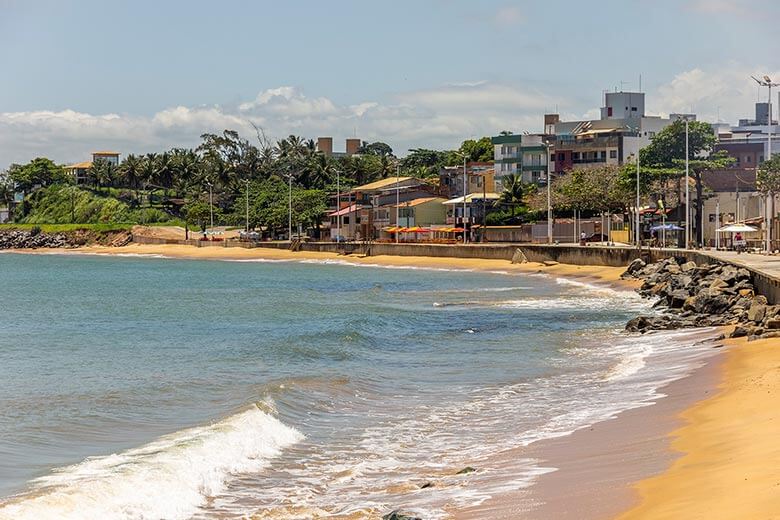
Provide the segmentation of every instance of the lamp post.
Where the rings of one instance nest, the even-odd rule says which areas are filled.
[[[209,181],[206,182],[209,188],[209,198],[210,220],[210,226],[212,233],[213,231],[214,224],[213,213],[213,197],[212,190],[213,184]]]
[[[288,240],[292,241],[292,178],[293,176],[291,171],[288,177],[288,184],[289,188],[288,189]]]
[[[772,141],[772,88],[780,85],[778,82],[773,82],[769,76],[764,75],[762,79],[751,76],[759,85],[768,87],[768,98],[767,145],[767,155],[765,160],[772,160],[772,155],[771,147]],[[767,254],[771,252],[771,242],[772,214],[774,203],[774,195],[767,194],[764,207],[766,235],[765,236],[765,248]]]
[[[400,234],[398,230],[400,226],[399,214],[400,198],[400,161],[396,166],[396,206],[395,211],[396,215],[396,225],[395,240],[396,244],[399,243],[399,236]]]
[[[245,230],[248,234],[249,230],[249,188],[250,180],[246,178],[243,182],[245,183],[246,189],[246,228]]]
[[[336,206],[337,228],[337,234],[336,236],[337,244],[340,239],[341,233],[340,198],[341,200],[340,187],[340,170],[336,170],[337,176],[337,197]]]
[[[689,123],[687,117],[685,119],[685,207],[686,213],[685,218],[685,248],[690,247],[690,218],[689,169]]]
[[[552,215],[551,192],[551,180],[550,157],[550,143],[546,143],[547,155],[547,199],[547,238],[548,244],[552,244],[553,240],[553,236]]]
[[[639,151],[638,147],[636,157],[636,208],[635,231],[635,237],[636,245],[639,249],[641,247],[640,236],[640,170]]]
[[[468,180],[466,156],[467,155],[463,154],[463,193],[464,191],[463,200],[463,243],[465,244],[467,241],[466,214],[466,211],[467,205],[466,205],[467,185]]]

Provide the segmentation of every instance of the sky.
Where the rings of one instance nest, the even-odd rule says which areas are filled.
[[[196,146],[202,133],[233,129],[254,140],[253,122],[273,141],[294,134],[310,138],[333,136],[335,151],[343,150],[345,137],[387,142],[399,156],[414,148],[455,148],[464,140],[509,130],[517,133],[542,131],[544,112],[559,112],[563,120],[597,117],[604,90],[638,90],[640,74],[649,115],[695,111],[701,120],[732,122],[752,115],[760,92],[749,75],[780,75],[780,55],[777,51],[780,4],[777,0],[634,0],[566,1],[496,0],[294,1],[0,0],[0,168],[42,155],[63,163],[87,160],[91,151],[112,148],[125,155]]]

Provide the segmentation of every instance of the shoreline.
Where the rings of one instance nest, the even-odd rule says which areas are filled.
[[[131,244],[122,247],[92,246],[67,249],[13,249],[3,250],[9,253],[32,254],[121,256],[153,257],[186,260],[245,261],[291,261],[317,261],[350,264],[360,266],[476,271],[498,274],[542,274],[566,278],[576,281],[595,284],[620,290],[632,291],[641,285],[641,281],[620,279],[620,275],[625,271],[625,267],[587,266],[557,263],[550,265],[534,262],[513,264],[506,260],[469,258],[408,256],[378,256],[340,255],[336,253],[303,251],[295,252],[284,249],[260,248],[225,248],[217,247],[201,248],[190,246],[166,244]]]
[[[622,520],[696,518],[719,519],[748,518],[775,518],[780,508],[780,450],[777,443],[780,427],[775,397],[780,390],[780,340],[773,338],[748,342],[746,338],[724,340],[728,346],[719,370],[717,391],[713,395],[690,406],[679,417],[684,424],[669,434],[672,448],[678,455],[669,468],[660,474],[635,483],[634,489],[639,498],[637,505],[615,518]]]

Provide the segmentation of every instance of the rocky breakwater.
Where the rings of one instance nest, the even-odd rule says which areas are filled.
[[[637,317],[628,322],[625,330],[644,333],[653,330],[665,330],[695,327],[735,325],[731,337],[747,337],[751,340],[761,338],[780,338],[780,305],[769,305],[765,297],[756,293],[749,270],[728,264],[718,263],[699,265],[681,258],[670,258],[653,264],[648,264],[638,259],[632,262],[622,277],[626,279],[639,279],[644,281],[638,292],[644,297],[657,299],[653,307],[658,310],[657,314]]]
[[[63,233],[50,234],[41,232],[21,230],[12,230],[4,232],[0,232],[0,249],[24,249],[47,248],[61,248],[74,246],[66,235]]]
[[[124,246],[132,241],[132,236],[129,231],[118,230],[98,232],[86,229],[78,229],[70,231],[55,233],[45,233],[34,227],[29,230],[12,229],[5,231],[0,231],[0,249],[27,249],[50,248],[73,248],[96,244],[105,246],[118,247]]]

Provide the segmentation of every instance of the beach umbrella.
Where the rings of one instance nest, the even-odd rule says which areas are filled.
[[[734,233],[738,232],[742,233],[749,232],[754,232],[758,231],[757,229],[747,225],[743,224],[731,224],[718,229],[716,230],[719,232],[730,232]]]

